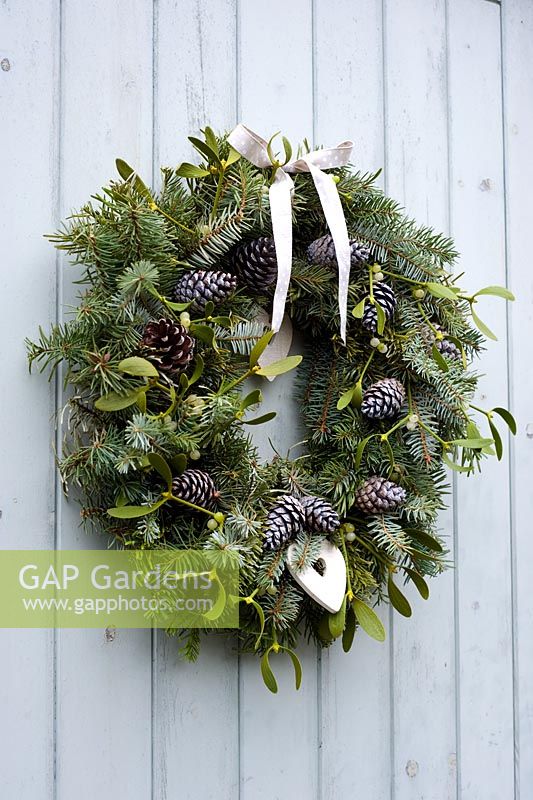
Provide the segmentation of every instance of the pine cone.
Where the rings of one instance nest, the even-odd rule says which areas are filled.
[[[357,491],[355,497],[355,505],[363,511],[369,514],[377,514],[395,510],[398,507],[403,504],[406,498],[406,493],[404,489],[386,478],[378,476],[372,476],[366,480],[363,484]]]
[[[152,321],[147,324],[144,330],[141,342],[141,346],[147,359],[153,363],[158,369],[166,373],[171,374],[185,370],[193,357],[194,345],[194,340],[189,334],[185,327],[168,319],[162,318],[157,321]]]
[[[266,550],[275,550],[281,547],[289,540],[296,537],[304,528],[305,520],[304,510],[299,499],[290,495],[286,495],[269,511],[266,522],[264,541],[263,545]]]
[[[328,501],[318,497],[312,496],[302,498],[301,503],[304,510],[305,518],[305,529],[311,532],[317,532],[332,533],[340,526],[340,520],[338,514]]]
[[[373,291],[374,297],[377,303],[383,308],[386,318],[390,319],[394,312],[396,305],[396,298],[393,289],[388,285],[381,281],[374,283]],[[362,326],[374,333],[377,331],[377,313],[376,308],[367,301],[362,319]]]
[[[250,289],[257,292],[263,292],[269,289],[277,280],[277,262],[274,239],[269,237],[261,237],[240,245],[233,251],[232,262],[235,270]]]
[[[332,236],[328,234],[313,241],[308,247],[307,252],[308,258],[310,262],[317,265],[329,267],[337,265],[335,247]],[[356,267],[369,262],[371,252],[367,245],[356,240],[350,240],[351,254],[351,266]]]
[[[426,344],[429,351],[434,344],[438,351],[444,356],[451,359],[456,360],[462,359],[462,354],[460,348],[453,342],[445,338],[448,335],[444,330],[440,324],[433,324],[433,327],[426,325],[422,327],[421,332],[422,337]],[[444,338],[436,339],[435,330],[439,332]]]
[[[179,476],[174,478],[172,485],[172,492],[175,496],[194,504],[209,509],[214,505],[219,494],[211,477],[208,473],[198,469],[187,469]]]
[[[177,302],[192,302],[191,308],[198,311],[203,311],[207,302],[212,301],[215,305],[223,302],[236,290],[237,278],[228,272],[200,269],[195,271],[184,274],[174,288],[174,297]]]
[[[361,413],[365,416],[371,419],[384,419],[396,417],[405,399],[405,390],[402,384],[397,380],[393,378],[387,378],[376,382],[369,387],[364,393],[361,408]]]
[[[460,350],[455,343],[450,341],[446,339],[437,340],[435,344],[440,353],[444,356],[450,358],[454,360],[460,360],[462,357]]]

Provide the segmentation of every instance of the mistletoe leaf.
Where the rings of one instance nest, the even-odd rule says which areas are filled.
[[[388,589],[389,599],[393,607],[401,614],[406,617],[410,617],[412,614],[412,610],[408,600],[398,587],[397,587],[392,578],[392,574],[389,574],[388,583]]]
[[[240,407],[240,411],[244,411],[251,406],[259,404],[262,400],[262,395],[261,390],[255,389],[245,396],[241,402]]]
[[[375,307],[377,314],[377,334],[382,335],[385,327],[386,319],[385,311],[380,304],[376,302]]]
[[[186,310],[191,306],[191,302],[185,302],[177,303],[179,302],[170,301],[165,298],[165,302],[164,305],[171,309],[175,311],[182,312]]]
[[[438,349],[434,343],[432,349],[432,356],[434,360],[439,367],[443,372],[449,372],[449,365],[444,357]]]
[[[493,444],[493,440],[489,438],[464,438],[462,439],[457,439],[450,442],[451,445],[472,449],[482,449]]]
[[[500,407],[496,407],[492,409],[492,413],[498,414],[506,423],[510,430],[513,435],[516,435],[517,430],[517,426],[516,421],[514,417],[511,412],[504,408]]]
[[[121,372],[135,376],[154,377],[158,377],[158,371],[151,362],[143,358],[137,356],[133,356],[122,360],[117,367]]]
[[[359,469],[365,449],[373,434],[371,434],[359,442],[357,449],[354,463],[355,469]]]
[[[159,454],[155,452],[147,453],[147,458],[151,466],[154,468],[167,484],[168,490],[170,492],[172,488],[172,482],[173,478],[171,470],[165,459]]]
[[[190,327],[190,333],[195,337],[212,347],[215,351],[218,350],[216,343],[214,329],[207,325],[193,323]]]
[[[423,599],[427,600],[429,597],[429,587],[427,583],[424,579],[422,575],[417,571],[407,567],[403,567],[404,571],[408,574],[419,593]]]
[[[165,498],[153,504],[146,506],[119,506],[107,509],[107,514],[112,517],[120,519],[132,519],[142,517],[152,513],[165,503]]]
[[[356,617],[352,605],[349,605],[346,614],[346,624],[342,638],[342,648],[345,653],[349,652],[352,646],[354,640],[356,629]]]
[[[119,174],[125,181],[133,181],[136,191],[142,196],[151,204],[154,202],[153,196],[148,188],[133,168],[126,162],[122,159],[118,158],[115,161],[116,167]]]
[[[497,459],[501,460],[503,456],[503,443],[499,431],[491,420],[489,420],[489,425],[492,435],[494,442]]]
[[[467,467],[459,464],[453,461],[453,460],[447,452],[443,452],[442,457],[443,461],[448,467],[457,472],[463,473],[467,473],[471,472],[471,467]]]
[[[260,666],[263,680],[268,689],[274,694],[278,692],[278,685],[270,665],[269,656],[271,649],[270,647],[264,654],[261,659]]]
[[[139,395],[143,393],[142,389],[135,388],[123,394],[119,394],[116,392],[111,392],[97,399],[94,405],[98,410],[110,412],[122,410],[131,406],[137,402]]]
[[[182,162],[176,170],[176,175],[183,177],[187,179],[197,178],[201,178],[210,175],[210,172],[204,168],[197,166],[187,162]]]
[[[277,412],[273,411],[272,412],[268,412],[261,416],[253,419],[246,420],[242,420],[241,424],[248,425],[257,425],[265,423],[272,420],[277,416]]]
[[[197,354],[195,361],[195,366],[192,374],[188,379],[188,385],[190,386],[197,382],[202,375],[204,370],[204,361],[201,355]]]
[[[265,626],[265,617],[263,609],[261,605],[257,601],[253,600],[251,602],[258,615],[260,622],[260,631],[256,640],[254,647],[257,650],[260,644],[260,641],[263,635]]]
[[[208,162],[213,162],[219,166],[222,165],[217,151],[210,146],[205,142],[198,138],[193,136],[189,136],[188,138],[191,143],[200,154],[207,158]]]
[[[231,147],[228,156],[226,160],[226,166],[229,166],[236,162],[241,158],[241,154],[232,148]]]
[[[187,467],[187,455],[181,453],[174,456],[170,459],[170,463],[175,473],[179,475],[183,473]]]
[[[383,642],[386,637],[385,629],[380,619],[372,608],[371,608],[359,598],[355,598],[352,604],[355,615],[360,625],[367,634],[378,641]]]
[[[363,394],[362,383],[360,379],[356,385],[355,384],[351,405],[357,408],[360,408],[363,400]]]
[[[292,661],[295,673],[295,687],[297,691],[301,685],[302,675],[302,669],[301,664],[295,652],[291,649],[287,647],[281,647],[280,649],[285,651],[288,654]]]
[[[212,128],[207,125],[202,131],[205,137],[206,144],[210,149],[213,152],[219,155],[219,151],[217,139],[215,134]]]
[[[356,387],[352,387],[343,393],[339,399],[337,403],[337,409],[342,410],[348,406],[352,401]]]
[[[365,305],[368,299],[365,297],[354,307],[352,311],[352,315],[357,319],[361,319],[364,315]]]
[[[415,539],[423,546],[430,550],[440,553],[443,553],[443,548],[440,542],[429,534],[424,531],[417,529],[405,528],[405,532],[410,536]]]
[[[260,368],[260,369],[255,370],[255,374],[266,377],[273,377],[290,371],[298,366],[301,362],[303,357],[300,354],[295,356],[290,356],[279,360]]]
[[[425,284],[425,287],[429,294],[436,298],[443,299],[448,299],[453,301],[457,301],[458,297],[457,298],[458,289],[453,289],[442,284],[430,282]]]
[[[258,363],[260,357],[270,342],[274,334],[274,330],[267,330],[256,343],[253,347],[251,351],[249,361],[249,366],[252,370]]]
[[[492,340],[497,341],[497,337],[491,330],[480,318],[475,311],[471,307],[471,312],[472,318],[476,326],[479,330],[482,333],[488,338]]]
[[[215,573],[214,579],[218,587],[218,591],[217,598],[212,607],[202,615],[209,621],[216,621],[222,614],[226,606],[226,591],[224,585]]]
[[[330,633],[333,639],[338,638],[343,633],[346,617],[346,595],[339,610],[335,613],[330,613],[328,617],[328,625]]]
[[[474,295],[474,297],[485,295],[494,296],[499,297],[508,301],[515,301],[515,296],[508,288],[496,285],[485,287],[477,291]]]

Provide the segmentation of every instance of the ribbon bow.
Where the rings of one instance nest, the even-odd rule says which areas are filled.
[[[273,306],[272,329],[277,332],[281,326],[290,281],[292,262],[292,230],[291,197],[295,184],[288,173],[309,172],[312,176],[335,247],[339,275],[338,300],[340,315],[340,330],[342,341],[346,342],[347,306],[351,253],[346,223],[336,185],[330,176],[321,170],[347,165],[354,144],[350,141],[344,141],[335,148],[314,151],[277,168],[274,179],[269,189],[269,197],[278,270]],[[269,156],[267,142],[244,125],[238,124],[228,137],[229,144],[246,159],[259,168],[274,167]]]

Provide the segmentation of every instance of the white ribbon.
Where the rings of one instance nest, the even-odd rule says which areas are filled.
[[[354,144],[350,141],[344,141],[335,148],[313,151],[276,169],[275,178],[269,189],[269,197],[278,270],[277,281],[273,305],[272,329],[277,332],[281,326],[290,281],[292,262],[292,225],[291,196],[294,189],[293,181],[288,173],[309,172],[312,176],[335,247],[339,276],[338,297],[341,339],[346,342],[347,306],[351,253],[345,218],[336,185],[331,177],[321,170],[347,165]],[[242,124],[238,124],[228,137],[229,144],[256,167],[265,168],[274,166],[268,154],[268,143]]]

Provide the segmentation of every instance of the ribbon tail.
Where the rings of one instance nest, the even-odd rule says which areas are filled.
[[[318,168],[313,162],[308,162],[309,168],[317,190],[328,226],[334,243],[338,267],[338,299],[340,318],[340,331],[342,342],[346,344],[348,292],[351,261],[351,252],[349,238],[345,219],[340,198],[336,186],[331,177]]]
[[[292,263],[292,222],[291,193],[293,186],[293,182],[289,175],[281,170],[278,170],[274,182],[269,189],[269,196],[271,211],[273,234],[275,244],[278,272],[273,304],[272,323],[271,327],[275,332],[279,331],[283,320],[291,273]]]

